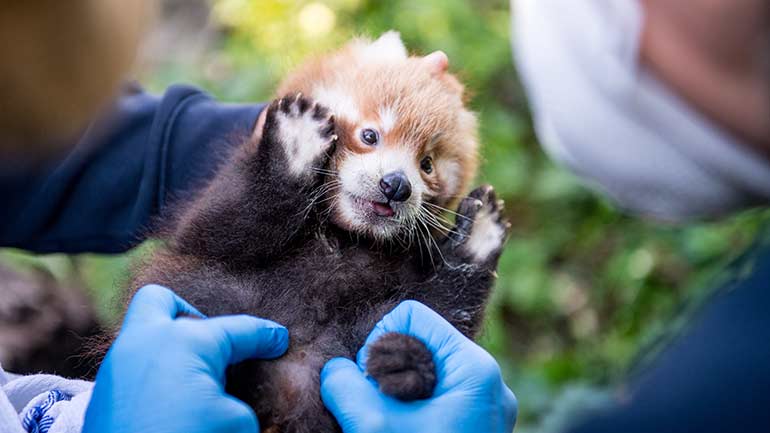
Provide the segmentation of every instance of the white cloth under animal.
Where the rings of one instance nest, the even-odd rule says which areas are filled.
[[[15,375],[5,372],[0,365],[0,433],[79,433],[82,429],[86,409],[90,401],[93,383],[87,381],[68,379],[52,375],[42,374],[23,376]]]

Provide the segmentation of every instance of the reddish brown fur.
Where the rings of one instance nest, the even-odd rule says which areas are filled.
[[[460,171],[450,174],[437,170],[434,176],[423,175],[424,181],[433,187],[436,204],[447,207],[455,203],[462,192],[466,191],[476,172],[478,164],[477,122],[475,115],[465,107],[465,89],[455,76],[447,72],[432,70],[422,56],[412,56],[405,59],[390,59],[373,62],[361,53],[371,44],[366,39],[358,39],[337,52],[310,60],[290,74],[278,88],[277,96],[299,92],[318,99],[319,89],[343,89],[361,110],[363,119],[347,119],[343,113],[336,112],[340,143],[347,149],[355,153],[366,153],[374,150],[356,139],[355,131],[363,122],[379,120],[378,110],[384,106],[392,106],[398,117],[395,128],[383,136],[385,146],[407,146],[413,148],[417,156],[432,153],[437,163],[451,161],[459,163]],[[344,156],[344,152],[337,152],[335,167]]]

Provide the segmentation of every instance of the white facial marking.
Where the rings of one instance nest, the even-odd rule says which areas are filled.
[[[461,168],[459,162],[453,160],[443,159],[439,159],[434,162],[436,167],[436,172],[445,185],[445,195],[453,195],[457,194],[457,190],[460,179]]]
[[[408,177],[412,186],[413,197],[423,193],[425,187],[413,161],[415,157],[405,149],[382,148],[365,154],[352,154],[346,158],[339,168],[339,175],[344,190],[356,196],[374,200],[380,200],[384,199],[379,189],[379,181],[384,174],[400,170]]]
[[[505,237],[505,229],[498,221],[498,217],[497,212],[492,212],[490,206],[487,204],[479,210],[475,218],[470,236],[467,241],[466,247],[478,263],[486,260],[492,252],[496,251],[501,247]]]
[[[393,147],[383,147],[365,154],[356,154],[350,153],[338,167],[339,180],[342,184],[339,205],[340,214],[354,229],[362,230],[379,237],[386,237],[398,231],[403,223],[416,216],[420,209],[423,194],[427,188],[420,175],[415,162],[415,157],[408,149]],[[386,199],[379,187],[379,182],[383,175],[399,170],[404,172],[411,184],[413,194],[404,202],[390,204],[396,212],[392,220],[380,223],[372,223],[362,211],[361,202],[369,201],[384,202]]]
[[[397,121],[397,116],[395,111],[391,106],[380,107],[379,113],[380,123],[383,135],[392,130],[395,126]]]
[[[368,63],[372,63],[381,62],[388,63],[400,61],[407,59],[408,55],[399,33],[391,30],[383,34],[376,40],[362,49],[360,53],[361,59]]]
[[[293,105],[291,114],[286,114],[278,110],[275,117],[278,122],[278,131],[289,161],[289,170],[295,176],[299,177],[309,174],[313,164],[321,154],[329,149],[332,141],[321,136],[319,129],[322,121],[314,120],[313,115],[313,108],[308,109],[304,114],[300,115],[297,111],[297,107]]]
[[[319,103],[329,108],[334,115],[345,119],[351,122],[357,122],[360,118],[360,110],[353,97],[349,94],[338,88],[332,87],[318,87],[313,90],[313,98]]]

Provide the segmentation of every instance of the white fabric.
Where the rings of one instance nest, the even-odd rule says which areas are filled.
[[[22,423],[23,416],[31,408],[45,401],[49,391],[56,389],[73,396],[71,400],[57,402],[46,413],[55,420],[48,433],[79,433],[82,429],[86,409],[90,400],[93,383],[87,381],[68,379],[57,376],[43,374],[24,376],[18,376],[5,373],[0,365],[0,433],[25,433]]]
[[[513,12],[513,44],[518,67],[530,99],[538,136],[547,152],[626,209],[661,219],[674,221],[692,218],[718,216],[743,207],[768,203],[770,199],[770,164],[693,109],[638,64],[639,41],[644,18],[640,0],[511,0]]]

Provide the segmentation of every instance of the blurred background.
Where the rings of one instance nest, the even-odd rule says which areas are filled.
[[[480,117],[483,163],[478,181],[491,183],[505,200],[513,230],[502,260],[482,342],[499,360],[508,382],[520,399],[519,431],[553,429],[573,406],[597,405],[611,393],[622,393],[623,378],[631,377],[683,324],[721,278],[727,278],[726,265],[744,251],[770,213],[753,210],[718,223],[704,223],[682,227],[661,226],[625,217],[546,158],[535,139],[525,100],[512,62],[508,0],[325,0],[321,1],[277,0],[165,0],[152,31],[147,35],[135,73],[138,82],[155,93],[174,83],[192,83],[229,102],[268,101],[279,78],[306,56],[338,47],[356,34],[374,37],[389,29],[399,30],[408,48],[417,54],[443,49],[450,57],[451,70],[461,77],[473,96],[471,104]],[[20,251],[0,250],[0,264],[42,284],[57,283],[69,287],[83,287],[93,301],[95,318],[108,322],[117,316],[112,304],[133,259],[146,245],[124,256],[31,256]],[[0,360],[11,355],[0,350]]]

